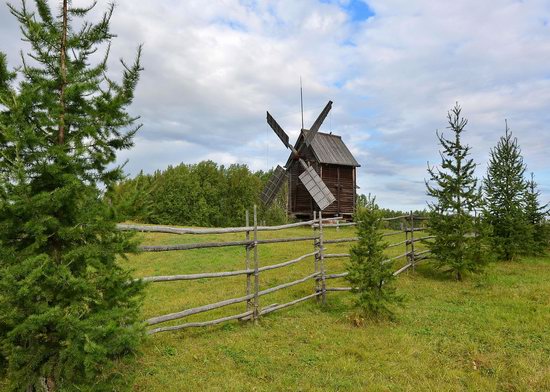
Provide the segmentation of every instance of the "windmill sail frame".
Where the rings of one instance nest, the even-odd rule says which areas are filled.
[[[307,191],[320,209],[323,210],[337,199],[331,192],[313,167],[309,166],[300,156],[300,152],[294,146],[290,144],[288,135],[272,116],[267,112],[266,118],[268,123],[274,132],[285,146],[291,150],[294,158],[298,160],[304,171],[299,177],[300,180],[304,185]],[[271,204],[282,186],[289,168],[285,169],[278,165],[265,187],[262,193],[261,198],[265,205]],[[307,135],[304,141],[305,146],[310,147],[320,127],[330,111],[332,107],[332,101],[329,101],[315,121]]]
[[[261,200],[267,205],[271,204],[275,198],[282,187],[287,178],[287,173],[285,169],[278,164],[272,175],[269,179],[265,187],[262,192],[261,196]]]
[[[303,183],[307,190],[310,194],[315,202],[321,210],[323,210],[333,203],[336,199],[325,184],[312,166],[309,166],[299,177],[300,181]]]

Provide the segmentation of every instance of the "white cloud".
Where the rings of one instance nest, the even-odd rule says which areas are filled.
[[[128,171],[163,169],[166,165],[210,159],[226,164],[245,163],[258,170],[286,161],[288,153],[265,124],[265,111],[269,110],[294,139],[300,126],[299,99],[299,76],[304,80],[305,122],[308,127],[329,98],[336,102],[322,129],[340,133],[361,164],[358,180],[362,192],[377,194],[381,205],[404,208],[423,207],[425,198],[424,182],[426,162],[438,163],[435,130],[446,128],[446,111],[458,100],[470,122],[465,139],[473,148],[473,156],[480,164],[479,175],[483,174],[489,149],[503,132],[505,117],[518,138],[530,169],[535,171],[546,198],[550,198],[550,159],[546,151],[550,140],[550,113],[547,109],[550,98],[550,3],[545,0],[520,1],[502,0],[490,1],[372,0],[367,2],[375,16],[355,23],[347,12],[350,1],[241,1],[233,0],[176,2],[164,0],[154,2],[119,0],[112,22],[112,30],[118,35],[112,47],[113,72],[119,70],[116,57],[132,58],[137,44],[144,42],[143,73],[131,111],[142,116],[144,126],[133,150],[121,153],[121,160],[129,159]],[[0,7],[0,33],[4,37],[19,34],[5,7]],[[15,40],[2,40],[0,50],[6,51],[12,64],[18,64]]]

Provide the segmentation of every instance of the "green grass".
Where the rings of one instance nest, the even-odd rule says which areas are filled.
[[[360,320],[354,315],[352,293],[328,293],[327,306],[322,307],[313,300],[263,317],[258,324],[233,322],[211,327],[150,335],[143,347],[143,355],[122,370],[132,380],[135,391],[155,391],[212,390],[216,391],[283,390],[310,391],[339,390],[398,391],[419,390],[448,391],[476,390],[483,391],[550,391],[550,257],[528,259],[515,263],[494,263],[481,275],[469,275],[461,284],[427,264],[418,266],[416,272],[404,273],[397,280],[398,291],[406,296],[404,306],[396,309],[395,320]],[[146,318],[245,294],[245,276],[228,278],[149,284],[142,317]],[[123,262],[139,276],[229,270],[244,268],[244,251],[241,247],[219,249],[139,254]],[[284,261],[313,250],[311,242],[259,246],[261,265]],[[261,274],[261,289],[302,277],[314,271],[311,257],[297,265]],[[201,241],[243,239],[243,234],[217,236],[181,236],[162,234],[142,234],[145,244],[166,244]],[[282,303],[311,293],[315,283],[311,281],[261,298],[261,304]],[[244,311],[244,303],[197,315],[173,323],[212,319]],[[260,238],[312,234],[307,228],[274,233],[260,233]],[[328,274],[344,271],[345,260],[328,259]],[[353,228],[325,231],[329,238],[353,236]],[[328,245],[328,253],[346,253],[348,244]],[[388,255],[404,253],[404,247],[396,247]],[[347,285],[344,280],[329,283],[335,286]],[[388,238],[392,243],[403,239],[397,236]]]
[[[491,264],[483,275],[466,275],[464,282],[456,282],[449,276],[435,270],[427,263],[399,276],[396,283],[399,292],[405,296],[404,306],[395,309],[395,320],[361,320],[354,314],[352,293],[329,292],[325,308],[313,300],[264,316],[257,325],[235,321],[211,327],[161,333],[148,337],[136,362],[121,364],[116,371],[131,384],[130,389],[136,391],[358,391],[550,391],[550,257],[526,259],[520,262]],[[226,278],[148,284],[143,311],[144,319],[245,294],[245,276]],[[244,249],[240,247],[172,252],[144,253],[130,257],[123,262],[138,277],[144,276],[244,269]],[[313,250],[312,242],[260,245],[261,266],[284,261]],[[261,274],[260,289],[303,277],[313,271],[313,257],[292,266]],[[243,234],[216,236],[182,236],[163,234],[140,234],[143,244],[173,244],[187,242],[243,239]],[[314,281],[308,282],[261,298],[261,306],[285,302],[312,293]],[[162,325],[170,325],[196,320],[206,320],[243,312],[246,304],[242,303]],[[261,238],[311,235],[311,230],[304,228],[272,233],[259,233]],[[327,259],[327,273],[343,272],[346,259]],[[326,238],[354,236],[352,227],[338,231],[326,229]],[[349,244],[327,245],[329,253],[347,253]],[[404,253],[404,247],[391,248],[390,256]],[[347,285],[345,281],[328,281],[331,286]],[[386,238],[390,242],[401,241],[401,236]]]

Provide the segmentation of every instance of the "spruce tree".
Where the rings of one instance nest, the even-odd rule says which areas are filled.
[[[436,133],[442,148],[440,152],[441,160],[441,168],[427,167],[431,179],[426,182],[427,194],[436,200],[428,204],[430,212],[428,224],[430,234],[435,236],[434,240],[429,246],[436,265],[440,268],[444,268],[453,273],[457,280],[461,280],[465,271],[478,271],[486,261],[488,256],[483,245],[483,231],[480,226],[480,219],[476,219],[475,215],[481,205],[481,195],[474,172],[476,165],[470,157],[470,147],[463,144],[461,138],[468,121],[461,116],[461,108],[457,103],[448,113],[448,127],[455,137],[451,139],[444,138],[443,134]]]
[[[135,249],[134,241],[125,233],[117,231],[111,210],[103,201],[101,189],[109,189],[121,176],[121,168],[113,166],[117,150],[129,148],[137,128],[135,119],[125,109],[131,103],[140,72],[140,48],[133,64],[125,64],[121,81],[112,80],[107,75],[108,46],[113,36],[109,29],[113,5],[97,23],[84,22],[77,24],[92,9],[74,8],[63,0],[58,11],[52,11],[46,0],[35,0],[33,11],[23,2],[20,8],[8,7],[20,23],[23,38],[30,46],[30,53],[22,56],[22,65],[14,71],[9,71],[4,54],[0,56],[0,351],[7,363],[7,377],[13,391],[109,390],[110,366],[113,360],[134,350],[144,332],[139,318],[142,284],[131,280],[130,273],[119,266],[117,258]],[[94,66],[92,56],[99,49],[105,49],[105,56]]]
[[[392,283],[395,278],[393,274],[393,263],[385,261],[386,258],[383,253],[386,245],[382,240],[382,212],[376,204],[374,199],[369,196],[364,206],[359,208],[355,216],[357,226],[358,242],[352,246],[350,251],[351,257],[347,268],[348,274],[346,278],[350,283],[353,291],[356,295],[356,304],[365,315],[392,315],[390,305],[401,301],[401,296],[397,295],[395,288]]]
[[[515,259],[520,255],[527,253],[531,237],[530,229],[525,212],[525,195],[527,191],[527,183],[524,177],[526,169],[517,140],[512,135],[506,121],[505,135],[501,137],[496,146],[491,149],[489,162],[486,176],[484,180],[485,214],[492,228],[491,242],[495,252],[499,258],[509,261]]]
[[[537,188],[537,184],[534,179],[534,175],[532,172],[530,179],[527,183],[527,190],[525,194],[525,211],[527,220],[531,228],[532,239],[530,245],[529,253],[535,255],[542,255],[547,251],[550,246],[550,229],[547,220],[550,213],[549,203],[542,205],[539,200],[540,192]]]

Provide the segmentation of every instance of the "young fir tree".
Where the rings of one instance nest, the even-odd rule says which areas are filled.
[[[534,174],[531,172],[531,177],[527,184],[527,190],[525,194],[525,209],[527,221],[531,227],[531,231],[532,237],[530,247],[530,253],[534,255],[542,255],[547,251],[550,246],[550,229],[547,220],[550,213],[549,203],[542,205],[539,200],[540,192],[537,188],[537,184],[534,180]]]
[[[118,83],[107,76],[108,45],[113,37],[109,29],[112,6],[98,23],[84,22],[75,27],[74,21],[87,15],[90,9],[73,8],[64,0],[58,12],[52,11],[46,0],[35,0],[35,11],[28,9],[24,1],[20,9],[10,6],[11,12],[20,23],[24,39],[30,45],[30,54],[22,56],[23,64],[13,72],[8,70],[5,55],[0,55],[0,351],[7,362],[7,376],[13,391],[113,390],[107,385],[112,360],[135,349],[144,331],[139,319],[142,285],[132,281],[130,274],[119,266],[116,258],[136,248],[128,234],[117,231],[110,209],[103,203],[100,188],[109,189],[113,183],[121,178],[121,168],[113,168],[116,151],[130,147],[136,130],[135,121],[125,110],[131,102],[140,72],[140,49],[134,63],[129,66],[123,63],[122,81]],[[92,55],[103,46],[107,53],[98,64],[92,65]]]
[[[358,209],[355,218],[359,240],[350,250],[351,257],[347,268],[348,274],[346,278],[357,295],[355,304],[367,315],[392,315],[389,305],[401,301],[401,297],[397,293],[392,283],[394,279],[392,262],[383,262],[386,258],[383,253],[386,246],[382,241],[382,214],[374,199],[369,197],[364,206]]]
[[[430,234],[435,236],[434,240],[429,246],[437,266],[446,269],[454,274],[457,280],[462,280],[463,273],[467,271],[475,272],[481,268],[487,258],[483,244],[483,232],[480,221],[475,216],[481,205],[481,196],[474,173],[476,165],[470,157],[470,147],[462,144],[461,138],[468,121],[461,116],[461,108],[457,103],[448,113],[448,127],[454,134],[454,139],[446,139],[442,134],[436,133],[442,147],[441,156],[441,168],[428,167],[430,181],[426,181],[427,194],[435,199],[433,203],[428,203],[430,211],[428,225]]]
[[[525,196],[527,189],[527,183],[524,177],[526,169],[517,140],[513,138],[506,122],[505,134],[491,151],[487,174],[484,180],[485,215],[492,228],[491,242],[494,250],[499,258],[510,261],[514,259],[519,255],[527,253],[531,237],[530,228],[525,211]]]

